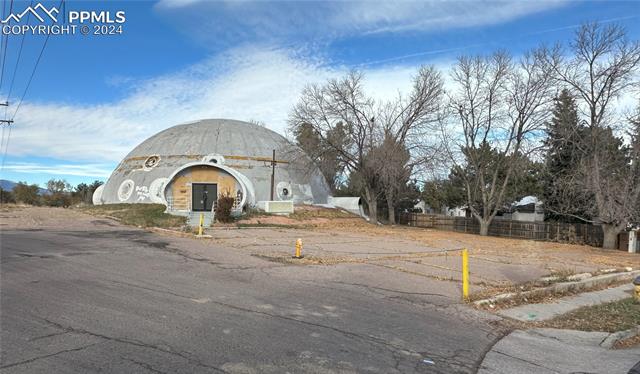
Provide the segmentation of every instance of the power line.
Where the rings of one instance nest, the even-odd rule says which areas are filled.
[[[3,149],[4,151],[5,143],[5,127],[4,125],[0,125],[2,128],[2,136],[0,142],[0,152],[4,154]],[[2,7],[2,17],[3,21],[5,19],[6,11],[6,0],[3,0]],[[5,35],[2,35],[0,39],[0,50],[4,50],[5,40],[6,40]],[[0,168],[0,173],[2,173],[3,169],[3,168],[4,167]],[[5,157],[3,155],[2,163],[4,163],[4,159]],[[5,108],[5,120],[6,118],[6,106]],[[1,66],[2,70],[4,70],[4,66]],[[8,147],[8,142],[7,145]]]
[[[0,123],[4,123],[9,128],[2,158],[2,162],[0,166],[0,173],[3,173],[11,135],[13,121],[25,97],[32,82],[49,40],[51,34],[48,33],[43,44],[26,86],[24,91],[16,108],[11,119],[7,120],[5,115],[5,119],[0,121]],[[5,40],[2,67],[2,76],[4,73],[4,63],[6,51],[6,46],[7,42]],[[17,60],[11,86],[13,86],[13,81],[15,78],[15,73],[17,70],[19,60],[18,62]],[[24,38],[22,39],[19,55],[21,55],[22,47],[24,42]],[[61,0],[58,9],[61,9],[64,0]],[[11,2],[11,9],[13,4],[13,0]],[[3,6],[3,14],[4,12],[5,5]],[[1,85],[1,76],[0,78],[0,87]],[[8,103],[4,104],[8,106]]]
[[[21,57],[24,45],[25,39],[27,33],[23,33],[20,45],[16,62],[12,76],[7,96],[7,104],[10,99],[15,80]],[[30,24],[31,12],[29,12],[27,18],[26,24],[28,25]],[[8,106],[5,106],[5,120],[7,116]],[[33,4],[33,0],[30,1],[30,8]]]
[[[5,40],[2,51],[2,56],[0,74],[0,87],[1,89],[3,83],[4,77],[5,65],[6,61],[6,57],[8,46],[9,37],[8,33],[4,36]],[[9,12],[10,15],[12,13],[13,5],[13,0],[11,0]],[[9,26],[11,21],[9,19]]]
[[[46,37],[41,50],[39,54],[32,72],[30,76],[27,84],[14,113],[10,120],[14,120],[17,113],[20,108],[23,101],[35,75],[38,66],[40,62],[49,39],[51,34],[49,33]],[[64,2],[64,0],[61,0],[58,9],[61,9]]]

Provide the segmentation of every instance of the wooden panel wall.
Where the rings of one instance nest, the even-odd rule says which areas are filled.
[[[174,178],[169,187],[172,200],[172,209],[177,210],[191,210],[192,188],[192,183],[213,183],[217,184],[218,196],[228,190],[234,198],[237,190],[241,189],[235,178],[226,172],[215,167],[201,166],[196,166],[188,169],[181,172]]]

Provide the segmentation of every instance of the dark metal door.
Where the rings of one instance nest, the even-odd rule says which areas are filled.
[[[217,184],[193,183],[192,186],[192,211],[211,211],[214,203],[217,199]]]

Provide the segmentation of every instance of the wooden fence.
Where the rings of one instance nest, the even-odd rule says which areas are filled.
[[[493,236],[534,240],[584,244],[601,247],[603,243],[603,232],[601,226],[577,223],[543,222],[528,222],[498,219],[493,220],[489,228],[489,235]],[[405,225],[451,231],[479,234],[479,224],[475,218],[459,217],[413,213],[401,213],[399,223]]]

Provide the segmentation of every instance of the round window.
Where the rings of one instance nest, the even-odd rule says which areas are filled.
[[[149,169],[154,167],[159,163],[160,159],[160,157],[156,155],[154,155],[147,158],[144,163],[144,167]]]

